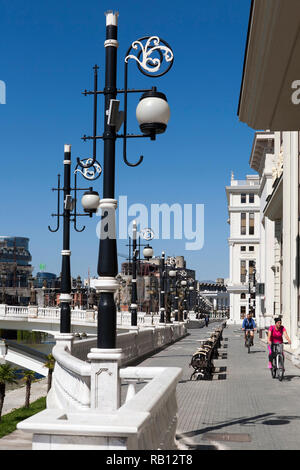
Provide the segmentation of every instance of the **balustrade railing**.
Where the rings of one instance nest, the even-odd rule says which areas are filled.
[[[10,317],[14,316],[21,317],[27,317],[28,315],[28,307],[24,306],[5,306],[5,316],[10,316]]]
[[[176,386],[182,374],[182,370],[178,368],[129,367],[124,369],[120,369],[120,376],[123,384],[128,383],[128,389],[125,403],[120,409],[120,414],[127,414],[139,412],[149,413],[148,418],[137,438],[137,449],[156,449],[169,450],[176,449],[175,437],[177,424],[177,413],[178,409],[176,397]],[[135,393],[135,383],[148,380],[148,383],[137,393]]]
[[[84,409],[90,407],[91,399],[90,383],[91,381],[91,366],[86,362],[74,357],[61,346],[54,346],[52,353],[56,361],[53,377],[53,384],[47,399],[47,403],[49,407],[57,407],[58,404],[67,409]]]
[[[0,317],[7,317],[26,318],[30,317],[32,321],[40,319],[55,321],[59,322],[60,314],[60,307],[16,306],[11,306],[0,304]],[[71,310],[72,321],[85,322],[97,324],[98,312],[93,310],[85,310],[77,308]],[[140,326],[154,326],[159,324],[160,319],[160,315],[153,313],[147,314],[144,312],[138,312],[137,323]],[[131,312],[117,312],[117,324],[121,326],[131,326]],[[34,308],[35,313],[32,312]]]

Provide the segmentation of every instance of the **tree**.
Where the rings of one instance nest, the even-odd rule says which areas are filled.
[[[16,376],[16,371],[17,369],[12,367],[10,364],[6,363],[0,365],[0,420],[1,422],[2,411],[4,402],[6,387],[7,384],[13,384],[17,383]]]
[[[54,356],[50,353],[47,357],[47,362],[43,365],[48,368],[48,380],[47,393],[50,391],[52,383],[52,375],[54,370],[55,360]]]
[[[29,408],[30,404],[30,397],[31,389],[31,385],[34,380],[35,376],[35,372],[30,370],[24,370],[23,372],[24,376],[23,379],[25,382],[26,387],[25,402],[24,406],[25,408]]]

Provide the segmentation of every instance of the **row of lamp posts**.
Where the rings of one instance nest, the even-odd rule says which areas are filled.
[[[194,280],[188,277],[186,270],[177,270],[176,265],[175,258],[166,259],[165,252],[162,252],[159,263],[159,307],[160,323],[171,323],[170,308],[165,308],[170,301],[169,297],[171,296],[171,311],[173,310],[175,315],[174,320],[179,321],[187,318],[188,311],[191,307],[191,293],[194,289]],[[138,297],[137,292],[137,269],[140,259],[140,248],[144,245],[143,253],[144,259],[149,262],[153,257],[154,253],[152,247],[148,244],[142,245],[138,234],[136,221],[133,221],[132,240],[129,238],[129,259],[131,263],[132,278],[131,283],[131,303],[130,307],[131,317],[131,326],[137,326]],[[183,319],[179,314],[179,291],[181,291],[183,307]],[[146,235],[146,239],[149,240],[153,238],[153,233],[151,229],[145,229]]]

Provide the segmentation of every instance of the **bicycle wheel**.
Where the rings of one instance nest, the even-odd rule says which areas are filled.
[[[248,355],[250,352],[251,344],[251,340],[250,336],[248,336],[247,341]]]
[[[275,379],[276,377],[276,366],[272,365],[271,372],[272,378]]]
[[[277,359],[277,376],[280,382],[281,381],[282,381],[284,374],[284,369],[283,356],[280,354],[278,354]]]

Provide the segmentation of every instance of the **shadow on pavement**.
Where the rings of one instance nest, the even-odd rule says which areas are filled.
[[[300,416],[294,415],[296,416],[276,416],[272,419],[263,421],[262,424],[270,426],[274,426],[285,425],[289,424],[291,421],[300,419]]]
[[[182,436],[187,437],[192,437],[214,431],[219,430],[233,426],[238,424],[243,425],[256,424],[260,422],[264,419],[268,417],[274,416],[274,413],[264,413],[266,414],[258,415],[253,417],[247,418],[246,417],[225,422],[218,424],[214,426],[208,426],[208,427],[189,432],[183,433],[182,432]]]
[[[286,375],[283,377],[283,381],[290,381],[296,378],[299,379],[300,379],[300,375]]]

